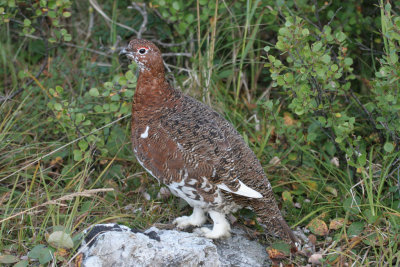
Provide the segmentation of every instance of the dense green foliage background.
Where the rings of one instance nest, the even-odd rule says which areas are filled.
[[[313,247],[287,259],[291,263],[304,266],[311,254],[320,253],[325,265],[398,266],[400,261],[399,245],[400,205],[399,185],[400,175],[400,123],[399,64],[400,21],[398,1],[241,0],[231,1],[180,0],[128,1],[102,1],[40,0],[34,1],[0,0],[0,263],[27,265],[38,261],[42,264],[66,264],[74,260],[82,230],[95,223],[116,222],[143,229],[154,223],[167,223],[180,214],[191,211],[186,204],[168,195],[136,162],[130,148],[129,126],[130,106],[136,83],[136,67],[119,62],[118,54],[131,38],[145,38],[153,41],[163,50],[169,81],[176,87],[210,105],[224,115],[240,132],[261,161],[271,182],[286,219],[292,227],[307,227]],[[240,223],[248,225],[255,231],[262,231],[251,212],[242,211],[237,216]],[[66,240],[57,238],[57,232],[67,235]]]

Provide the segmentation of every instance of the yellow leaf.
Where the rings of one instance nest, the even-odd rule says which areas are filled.
[[[316,182],[312,181],[306,181],[305,183],[307,184],[310,189],[317,190],[318,188],[318,186]]]
[[[284,123],[285,125],[290,126],[296,123],[297,121],[293,119],[290,113],[286,112],[284,112],[284,117],[283,115]]]
[[[314,218],[307,226],[307,228],[309,228],[311,232],[315,234],[320,236],[324,236],[328,234],[328,228],[325,222],[320,219],[316,218]]]
[[[293,203],[293,198],[290,192],[289,191],[286,191],[282,192],[282,199],[285,201],[283,202],[288,202]]]
[[[337,191],[334,187],[328,186],[325,187],[325,191],[326,191],[330,193],[334,196],[337,197],[338,195]]]

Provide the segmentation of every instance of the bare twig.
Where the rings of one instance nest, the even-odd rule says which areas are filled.
[[[143,33],[146,29],[146,28],[148,21],[148,16],[146,8],[146,4],[145,3],[141,4],[143,6],[141,6],[137,3],[136,2],[132,2],[132,7],[138,11],[141,15],[143,19],[142,23],[139,29],[139,31],[137,31],[137,35],[136,33],[138,39],[141,39]]]
[[[178,46],[182,46],[188,43],[191,43],[197,40],[192,39],[178,43],[165,43],[161,41],[156,39],[152,39],[151,41],[160,45],[164,47],[171,47]]]
[[[45,69],[47,65],[49,49],[48,42],[49,41],[45,38],[44,33],[42,27],[38,28],[34,27],[40,34],[44,42],[45,58],[44,56],[43,62],[39,70],[35,76],[30,79],[27,83],[18,89],[14,92],[7,96],[0,96],[0,104],[9,100],[13,99],[16,95],[20,94],[23,90],[35,81],[42,73]],[[42,25],[44,22],[44,17],[42,17],[41,22]],[[17,23],[22,23],[17,21],[16,21],[12,20]]]
[[[189,53],[180,52],[182,53],[177,52],[179,53],[163,53],[162,56],[164,57],[179,56],[192,57],[192,55],[193,54]]]
[[[139,32],[130,27],[120,23],[114,21],[108,17],[100,7],[96,0],[89,0],[89,2],[93,7],[107,22],[111,22],[114,23],[119,26],[123,28],[133,32],[137,35],[138,33]]]
[[[361,102],[351,89],[349,90],[350,94],[350,95],[356,102],[362,110],[367,116],[369,121],[372,125],[378,132],[381,143],[384,141],[384,137],[381,131],[378,130],[376,123],[372,115]]]
[[[88,42],[91,36],[92,30],[94,23],[93,9],[91,8],[89,8],[89,23],[88,28],[85,39],[84,43],[85,47]]]
[[[58,45],[56,46],[61,46],[59,45],[65,46],[72,47],[85,50],[96,54],[111,58],[112,56],[109,54],[114,53],[116,52],[111,50],[109,51],[111,52],[104,52],[100,51],[85,47],[86,46],[81,46],[70,43],[67,43],[61,42],[56,44]],[[23,35],[25,36],[34,39],[40,40],[44,40],[43,38],[36,36],[28,34]],[[120,49],[122,49],[121,47]]]

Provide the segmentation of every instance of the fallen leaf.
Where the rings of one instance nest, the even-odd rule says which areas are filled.
[[[293,119],[290,113],[286,112],[284,112],[284,117],[283,115],[284,123],[285,125],[290,126],[296,123],[297,121]]]
[[[146,200],[150,201],[151,197],[149,193],[145,192],[143,192],[142,195]]]
[[[80,253],[80,255],[79,253],[75,259],[75,267],[80,267],[82,266],[83,258],[83,253]]]
[[[277,156],[274,156],[269,162],[269,164],[274,165],[278,165],[282,162],[281,161]]]
[[[321,261],[323,258],[322,254],[318,253],[314,253],[316,254],[313,254],[309,257],[308,262],[312,264],[319,265],[321,265],[322,262]]]
[[[51,160],[50,165],[55,165],[64,163],[63,162],[63,161],[62,157],[58,157],[60,156],[56,157],[55,159]]]
[[[324,236],[328,234],[328,228],[325,222],[320,219],[316,218],[314,218],[307,226],[307,228],[309,228],[311,232],[315,234],[320,236]]]
[[[341,166],[340,165],[339,160],[337,157],[333,157],[330,161],[330,163],[337,167]]]
[[[56,254],[62,257],[64,257],[68,256],[69,253],[68,250],[67,250],[63,248],[59,248],[56,252]]]
[[[308,237],[309,241],[314,245],[316,245],[317,239],[315,235],[314,234],[310,234]]]
[[[267,250],[268,255],[271,260],[281,260],[285,258],[285,254],[282,252],[276,249],[272,248],[268,249]]]
[[[337,191],[334,187],[330,186],[326,186],[325,188],[325,192],[326,191],[330,193],[334,196],[337,197],[338,195]]]
[[[345,223],[345,219],[343,218],[336,218],[332,220],[331,220],[329,225],[329,229],[332,230],[336,230],[341,228]]]
[[[307,181],[305,182],[310,189],[317,190],[318,188],[318,184],[314,181]]]

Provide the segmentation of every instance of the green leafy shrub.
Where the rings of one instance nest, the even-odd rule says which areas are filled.
[[[324,26],[321,30],[309,24],[301,18],[295,17],[287,17],[284,26],[279,29],[277,41],[275,47],[279,52],[279,57],[271,55],[269,45],[265,48],[268,53],[268,61],[267,66],[274,81],[273,86],[284,89],[286,98],[289,102],[288,108],[298,117],[307,131],[300,137],[307,142],[317,144],[334,144],[334,151],[330,145],[319,146],[332,156],[339,155],[342,160],[346,158],[348,165],[358,168],[365,167],[367,163],[366,159],[369,146],[376,144],[376,139],[367,138],[373,134],[383,136],[382,129],[393,131],[391,135],[383,135],[389,140],[398,142],[398,134],[399,122],[397,109],[392,107],[396,105],[399,98],[392,93],[398,76],[398,65],[393,51],[389,62],[385,55],[380,61],[382,67],[373,83],[372,91],[375,93],[375,97],[361,99],[357,96],[352,82],[355,78],[353,67],[353,60],[347,53],[348,40],[346,34],[339,30],[333,31],[330,26]],[[392,152],[395,146],[385,145],[386,152]],[[382,123],[378,125],[375,120]],[[396,32],[392,27],[392,32]]]
[[[109,156],[114,155],[122,144],[125,138],[125,131],[118,130],[118,127],[111,128],[111,122],[117,119],[130,114],[131,110],[131,102],[136,84],[136,77],[133,73],[131,65],[131,70],[128,70],[124,76],[119,75],[115,76],[113,82],[105,82],[104,85],[98,88],[92,88],[86,92],[81,97],[69,99],[60,85],[54,89],[50,88],[49,93],[53,96],[48,103],[48,107],[52,110],[54,115],[48,117],[48,121],[54,124],[55,128],[51,129],[55,135],[67,135],[70,141],[80,138],[78,142],[74,144],[73,157],[75,161],[79,161],[83,158],[89,160],[93,150],[97,150],[103,156]],[[102,130],[98,131],[99,127]]]

